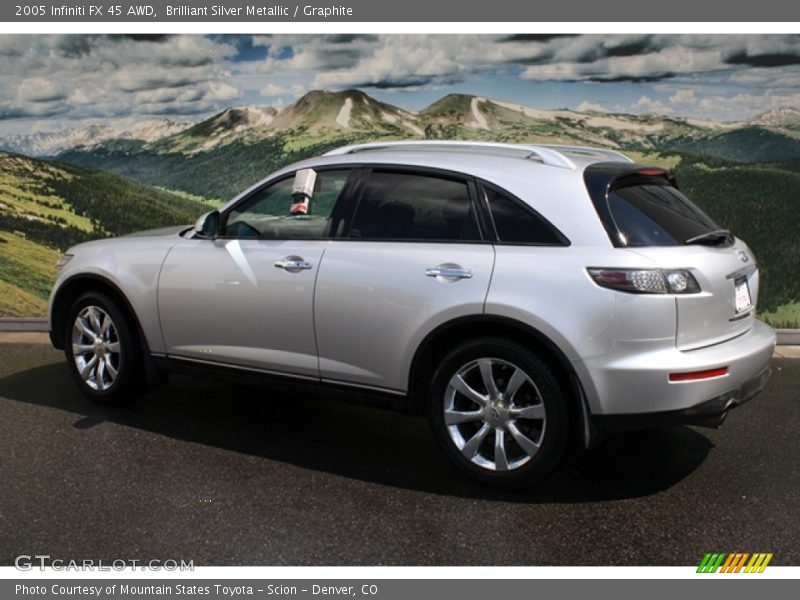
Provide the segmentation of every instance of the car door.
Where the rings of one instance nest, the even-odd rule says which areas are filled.
[[[313,318],[313,299],[315,278],[328,242],[328,232],[334,207],[346,186],[350,169],[319,171],[308,214],[291,216],[293,179],[290,175],[256,190],[221,216],[220,235],[215,239],[185,239],[175,246],[165,260],[159,282],[159,315],[167,353],[173,358],[223,364],[313,378],[319,377]]]
[[[415,351],[426,334],[442,323],[463,316],[482,313],[494,262],[494,251],[491,244],[483,239],[478,219],[472,182],[466,177],[429,171],[375,167],[366,171],[359,185],[358,198],[342,237],[332,240],[326,250],[324,263],[318,276],[314,305],[321,377],[325,380],[396,391],[405,391],[409,367]]]

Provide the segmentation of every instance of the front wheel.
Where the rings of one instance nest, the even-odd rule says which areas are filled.
[[[114,302],[105,295],[98,293],[87,293],[76,300],[70,309],[65,334],[65,351],[70,372],[81,392],[91,400],[101,404],[116,404],[131,400],[143,390],[140,363],[133,334],[133,326]]]
[[[434,376],[428,399],[431,423],[435,437],[451,461],[470,476],[484,483],[509,487],[527,487],[545,477],[559,465],[565,453],[569,431],[567,396],[562,385],[545,362],[536,354],[509,339],[481,338],[465,342],[442,360]]]

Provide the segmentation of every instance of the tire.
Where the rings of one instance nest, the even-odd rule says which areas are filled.
[[[543,359],[520,344],[503,338],[477,338],[464,343],[443,358],[434,374],[428,397],[429,417],[435,438],[451,461],[469,476],[482,483],[500,487],[527,488],[540,481],[555,470],[563,461],[571,428],[567,392]]]
[[[131,401],[145,391],[142,363],[134,333],[135,327],[112,299],[100,292],[90,292],[78,297],[69,310],[64,333],[64,347],[70,373],[82,393],[96,404],[121,404]]]

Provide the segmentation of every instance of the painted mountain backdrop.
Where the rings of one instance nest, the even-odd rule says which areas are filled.
[[[125,130],[101,125],[48,133],[0,137],[0,202],[0,314],[42,314],[57,253],[73,243],[93,237],[120,234],[143,228],[190,221],[210,205],[226,200],[282,165],[349,143],[396,139],[459,139],[596,145],[623,150],[639,161],[669,166],[675,170],[680,185],[695,201],[750,244],[761,262],[763,277],[761,308],[776,325],[794,325],[800,314],[800,280],[795,273],[800,262],[800,238],[795,234],[800,222],[800,110],[782,107],[738,122],[722,122],[672,117],[537,109],[477,96],[449,94],[416,113],[377,100],[358,90],[338,92],[311,91],[284,108],[251,105],[232,107],[197,123],[164,120],[141,122]]]

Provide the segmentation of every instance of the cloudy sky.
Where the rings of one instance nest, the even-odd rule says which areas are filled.
[[[287,105],[308,90],[359,88],[384,101],[412,110],[419,110],[448,92],[459,92],[482,95],[535,107],[664,114],[734,121],[779,106],[800,106],[800,36],[796,35],[473,35],[182,35],[170,36],[0,35],[0,134],[55,130],[105,121],[124,126],[143,120],[165,117],[180,121],[198,119],[231,105],[252,104]]]

